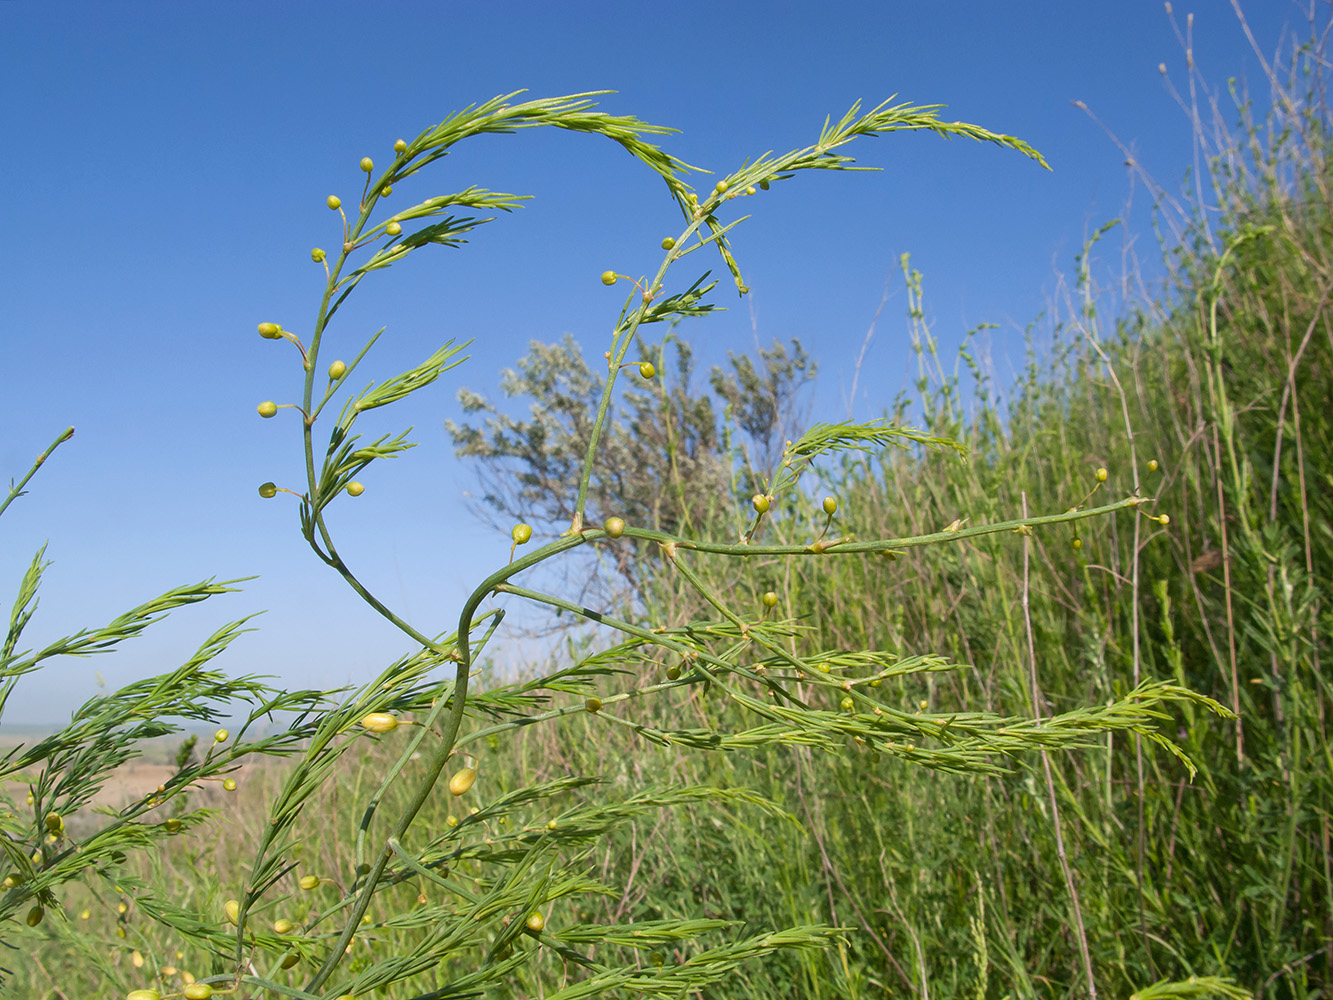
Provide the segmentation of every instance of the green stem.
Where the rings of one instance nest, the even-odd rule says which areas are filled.
[[[0,505],[0,514],[2,514],[12,501],[22,494],[25,486],[54,451],[62,444],[70,439],[74,433],[74,428],[71,426],[64,431],[36,458],[32,467],[23,478],[16,484],[11,485],[8,495]]]

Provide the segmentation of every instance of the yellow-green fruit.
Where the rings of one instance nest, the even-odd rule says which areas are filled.
[[[55,834],[62,832],[64,827],[63,820],[59,813],[53,811],[47,814],[44,818],[44,822],[48,832]]]
[[[362,171],[368,173],[368,174],[372,172],[374,168],[374,164],[372,159],[368,157],[363,157],[360,162],[359,166]]]
[[[601,711],[603,707],[603,703],[600,698],[594,697],[590,697],[585,702],[585,708],[587,712],[595,714]]]
[[[1166,526],[1170,524],[1170,519],[1169,515],[1163,514],[1158,517],[1158,521],[1161,525]]]
[[[213,994],[213,989],[211,985],[200,983],[192,983],[184,988],[182,995],[188,1000],[209,1000]]]
[[[85,909],[79,912],[79,919],[83,920],[87,920],[91,918],[91,913],[90,909]]]
[[[240,904],[238,900],[232,899],[224,902],[224,913],[228,922],[237,926],[239,922]]]
[[[1096,469],[1095,478],[1098,483],[1103,483],[1107,481],[1108,477],[1108,470],[1103,467]]]
[[[270,499],[276,496],[277,488],[273,482],[267,482],[260,485],[258,488],[259,495],[263,498]]]
[[[369,714],[361,719],[361,725],[372,732],[385,733],[392,731],[397,727],[398,721],[394,716],[388,713],[377,712]]]
[[[386,225],[385,230],[389,236],[396,236],[402,233],[402,226],[397,222],[391,222]]]
[[[852,711],[854,704],[853,700],[849,697],[845,697],[840,701],[841,708],[845,711]]]
[[[300,889],[307,891],[316,889],[320,884],[320,880],[318,876],[312,875],[308,875],[300,878],[298,882]]]
[[[380,197],[387,197],[391,195],[392,191],[391,185],[384,185],[380,190]]]
[[[215,732],[214,737],[214,741],[219,744],[225,742],[229,737],[229,730],[222,728]]]
[[[237,784],[235,780],[231,778],[226,778],[223,782],[223,789],[229,792],[235,791]]]
[[[532,534],[532,530],[530,526],[524,523],[520,523],[515,525],[511,530],[511,537],[515,544],[521,545],[527,543],[531,538]]]
[[[765,513],[771,508],[771,500],[767,495],[757,494],[752,499],[752,503],[755,510],[761,514]]]
[[[325,201],[330,210],[336,210],[340,208],[341,204],[340,198],[334,195],[330,195]]]
[[[265,401],[258,405],[257,411],[262,418],[270,418],[277,414],[278,408],[276,403],[272,401]]]
[[[822,508],[826,514],[831,516],[836,512],[838,505],[836,498],[829,496],[823,499],[822,504]]]
[[[168,833],[177,833],[182,827],[182,821],[178,818],[173,817],[166,820],[163,824]]]
[[[1147,462],[1147,467],[1149,472],[1156,472],[1159,466],[1158,460],[1154,459]]]
[[[681,676],[682,670],[679,664],[667,667],[666,675],[669,680],[676,680]]]
[[[644,362],[639,364],[639,372],[642,378],[647,379],[651,379],[655,376],[656,372],[655,366],[649,362]]]
[[[258,331],[260,336],[266,339],[281,339],[281,328],[279,324],[268,322],[258,324]]]
[[[778,603],[778,596],[774,591],[770,591],[763,594],[762,598],[762,602],[765,607],[769,609],[775,608]]]
[[[602,273],[600,277],[603,284],[609,286],[615,285],[618,279],[614,271],[609,270]]]
[[[364,485],[357,481],[352,481],[347,484],[346,489],[347,493],[353,497],[357,497],[363,494],[365,489]]]
[[[606,520],[603,526],[607,535],[612,538],[618,538],[623,535],[625,528],[625,523],[623,519],[618,517],[611,517]]]
[[[44,910],[42,906],[38,905],[31,908],[26,915],[26,922],[29,927],[36,927],[44,920]]]
[[[675,238],[668,237],[661,241],[661,248],[665,250],[672,250],[676,244]]]
[[[316,247],[311,250],[311,260],[316,263],[323,263],[326,259],[326,253],[323,249]]]
[[[281,968],[285,970],[293,967],[300,962],[300,955],[296,952],[290,952],[283,957],[281,964]]]
[[[721,179],[715,186],[715,191],[720,194],[726,192],[729,186],[727,181]]]
[[[136,989],[126,995],[126,1000],[160,1000],[160,995],[158,991],[153,989]]]
[[[335,360],[330,366],[328,370],[328,376],[330,380],[336,381],[344,376],[347,370],[346,364],[340,360]]]
[[[527,928],[531,931],[535,933],[542,931],[545,923],[543,914],[539,912],[534,912],[527,917],[525,923]]]
[[[452,795],[460,796],[466,793],[475,783],[477,776],[476,768],[464,768],[453,775],[449,782],[449,789]]]
[[[400,139],[395,141],[393,147],[394,151],[400,154],[406,151],[407,147],[405,140]]]
[[[290,933],[294,925],[289,919],[279,919],[273,923],[273,928],[274,932],[280,935],[284,935]]]
[[[1081,549],[1083,544],[1081,538],[1074,538],[1071,543],[1072,548],[1075,550]]]

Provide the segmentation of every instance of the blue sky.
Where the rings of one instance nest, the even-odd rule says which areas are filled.
[[[97,689],[170,668],[222,621],[269,610],[221,663],[229,671],[279,674],[290,685],[332,685],[370,677],[405,644],[303,547],[293,504],[258,499],[260,481],[300,482],[297,422],[255,416],[258,401],[295,399],[298,373],[289,356],[254,333],[262,319],[307,332],[323,285],[309,248],[338,239],[326,195],[356,200],[362,155],[388,162],[394,139],[411,137],[460,107],[525,87],[535,97],[612,88],[602,107],[682,130],[663,144],[686,162],[724,172],[760,152],[804,146],[856,99],[948,104],[945,115],[1026,139],[1047,156],[1052,172],[1002,149],[905,133],[859,143],[850,152],[883,172],[801,177],[759,200],[733,242],[753,292],[748,302],[723,294],[729,313],[685,328],[706,364],[777,338],[800,337],[822,366],[813,416],[844,418],[855,362],[888,280],[891,297],[868,348],[851,412],[874,417],[904,384],[910,366],[899,254],[925,274],[927,312],[946,353],[971,326],[996,322],[987,357],[1002,384],[1022,359],[1022,329],[1041,314],[1088,232],[1135,204],[1126,233],[1149,263],[1156,258],[1142,186],[1132,186],[1119,149],[1070,101],[1083,100],[1166,188],[1176,190],[1192,158],[1189,124],[1157,68],[1182,87],[1186,60],[1161,4],[1142,1],[594,4],[297,3],[84,4],[0,1],[0,202],[9,237],[0,248],[0,476],[18,476],[65,425],[78,429],[0,525],[0,586],[10,592],[34,550],[49,538],[52,565],[27,645],[104,620],[169,587],[197,579],[260,576],[240,593],[183,612],[115,655],[54,664],[19,687],[5,721],[53,723]],[[415,426],[420,448],[367,474],[367,494],[335,511],[349,562],[424,632],[446,630],[471,585],[508,557],[508,539],[481,524],[465,503],[473,472],[455,460],[443,429],[461,385],[489,394],[532,339],[554,341],[569,332],[597,356],[622,298],[596,280],[601,270],[648,271],[680,219],[659,183],[605,140],[537,131],[477,141],[395,192],[393,205],[474,184],[535,197],[459,250],[439,248],[364,284],[331,333],[331,356],[349,356],[381,324],[389,328],[365,370],[384,377],[416,363],[447,338],[475,339],[467,364],[369,429]],[[1194,11],[1194,59],[1214,86],[1233,75],[1265,96],[1259,66],[1228,2],[1176,4],[1179,25]],[[1270,55],[1303,13],[1287,0],[1267,0],[1246,11],[1261,50]],[[1114,271],[1123,245],[1117,236],[1104,265]]]

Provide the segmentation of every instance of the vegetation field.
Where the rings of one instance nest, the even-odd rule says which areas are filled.
[[[362,206],[343,205],[345,250],[331,251],[321,324],[361,279],[408,253],[465,233],[507,197],[473,189],[378,218],[374,195],[473,133],[548,125],[607,136],[661,175],[682,207],[684,233],[664,240],[662,270],[633,282],[605,366],[570,342],[532,345],[495,400],[467,393],[468,421],[449,428],[514,540],[514,561],[484,582],[451,636],[415,634],[342,563],[322,510],[354,499],[375,462],[405,450],[404,438],[356,441],[357,415],[431,386],[454,363],[455,345],[351,398],[325,441],[323,409],[358,363],[317,359],[323,325],[304,341],[271,323],[259,328],[300,372],[308,468],[260,493],[297,504],[313,550],[410,638],[413,651],[357,692],[280,691],[210,666],[242,623],[213,635],[181,670],[90,702],[61,733],[2,747],[7,988],[14,997],[698,998],[1327,997],[1333,994],[1333,746],[1329,739],[1333,558],[1333,220],[1322,48],[1308,47],[1273,72],[1274,111],[1258,121],[1243,101],[1197,135],[1207,161],[1195,205],[1160,192],[1166,280],[1109,308],[1100,249],[1119,236],[1113,223],[1091,235],[1050,313],[1034,326],[1021,376],[1006,384],[976,363],[970,339],[956,359],[938,356],[920,274],[901,261],[919,379],[874,422],[798,426],[799,402],[817,367],[800,343],[777,344],[694,379],[688,339],[712,286],[665,277],[683,251],[717,254],[744,289],[726,242],[731,200],[809,168],[839,167],[840,148],[862,134],[941,128],[1039,159],[1025,144],[908,107],[856,109],[807,150],[756,160],[695,193],[643,123],[600,115],[583,99],[478,105],[401,147],[383,177],[367,158]],[[3,696],[47,657],[118,643],[221,585],[188,587],[51,649],[25,654],[19,641],[40,575],[40,555],[21,586],[4,652]],[[564,627],[520,679],[491,672],[489,643],[509,642],[493,599],[534,601]],[[147,738],[166,743],[157,784],[94,813],[94,796]]]

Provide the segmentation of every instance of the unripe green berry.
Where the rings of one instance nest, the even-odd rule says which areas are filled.
[[[330,380],[335,381],[342,378],[347,370],[346,364],[340,360],[335,360],[330,366],[328,370],[328,376]]]
[[[759,189],[766,191],[770,189],[770,185],[768,180],[761,180],[759,183]]]
[[[294,926],[291,920],[287,919],[279,919],[274,922],[273,927],[274,932],[280,935],[284,935],[290,933]]]
[[[213,995],[213,989],[211,985],[202,983],[192,983],[184,987],[182,994],[185,1000],[209,1000]]]
[[[666,675],[669,680],[676,680],[681,676],[682,670],[680,665],[677,664],[670,667],[666,670]]]
[[[611,517],[606,520],[603,526],[608,537],[614,538],[618,538],[623,535],[625,528],[625,523],[623,519],[618,517]]]
[[[1099,467],[1095,473],[1095,478],[1098,483],[1103,483],[1107,481],[1108,477],[1108,470],[1104,467]]]
[[[234,925],[239,925],[240,905],[239,900],[231,899],[224,902],[224,914],[228,922]]]
[[[729,186],[726,180],[720,180],[715,186],[714,191],[720,194],[725,193],[728,189]]]
[[[395,221],[387,224],[385,228],[386,233],[391,236],[396,236],[401,234],[402,228],[400,224]]]
[[[600,712],[603,707],[603,703],[600,698],[595,697],[591,697],[585,700],[585,710],[593,715]]]
[[[231,778],[227,778],[222,782],[224,790],[231,792],[236,790],[237,784],[235,780]]]
[[[762,602],[765,607],[769,609],[772,609],[776,607],[778,603],[778,595],[772,591],[768,591],[762,595]]]
[[[534,912],[528,916],[525,922],[526,927],[532,932],[537,933],[542,931],[545,923],[543,914],[539,912]]]
[[[668,251],[674,248],[676,242],[673,237],[667,237],[661,241],[661,248]]]
[[[308,875],[300,878],[298,884],[300,889],[306,891],[310,891],[319,887],[320,883],[319,877],[314,875]]]
[[[405,140],[400,139],[395,141],[393,147],[394,151],[400,154],[406,151],[407,147]]]
[[[349,496],[357,497],[363,494],[365,489],[364,485],[357,481],[347,483],[346,490]]]
[[[617,283],[618,277],[614,271],[609,270],[602,273],[600,277],[603,284],[611,287]]]
[[[647,379],[651,379],[655,376],[656,372],[655,366],[650,362],[644,362],[639,364],[639,372],[642,378]]]
[[[259,495],[263,498],[270,499],[276,496],[277,488],[273,482],[267,482],[260,485],[258,488]]]
[[[136,989],[126,995],[126,1000],[160,1000],[160,995],[158,991],[153,989]]]
[[[829,496],[823,499],[822,504],[822,508],[826,514],[831,516],[836,512],[838,505],[836,498]]]
[[[374,168],[374,164],[372,159],[368,157],[363,157],[360,162],[360,169],[368,174],[372,172]]]
[[[532,530],[530,526],[524,523],[520,523],[515,525],[511,530],[511,537],[514,543],[518,545],[526,544],[531,538],[532,534]]]
[[[768,512],[771,506],[771,498],[762,494],[756,494],[752,499],[752,503],[755,510],[761,514]]]
[[[1075,537],[1071,543],[1071,547],[1076,551],[1081,549],[1083,545],[1081,538]]]
[[[182,827],[182,821],[178,818],[173,817],[166,820],[163,824],[168,833],[177,833]]]
[[[285,955],[281,962],[281,969],[286,970],[291,969],[300,962],[300,957],[299,953],[293,951]]]
[[[59,813],[53,811],[48,813],[44,818],[44,823],[48,832],[54,834],[58,834],[62,832],[64,827],[63,820]]]
[[[849,697],[844,697],[840,703],[840,707],[845,711],[851,712],[854,707],[854,701]]]
[[[31,908],[26,915],[26,922],[29,927],[36,927],[44,920],[44,908],[38,905]]]
[[[270,418],[277,414],[278,406],[272,401],[265,401],[257,406],[257,411],[262,418]]]
[[[387,197],[392,194],[392,185],[384,185],[380,190],[380,197]]]
[[[331,195],[326,198],[326,203],[330,210],[335,210],[339,209],[341,205],[341,201],[339,197],[335,195]]]
[[[1169,515],[1163,514],[1156,518],[1161,525],[1166,526],[1170,524],[1170,519]]]
[[[268,339],[281,339],[281,329],[280,324],[269,322],[258,323],[258,331],[261,337]]]
[[[1156,472],[1159,466],[1158,460],[1154,459],[1147,462],[1147,468],[1149,472]]]
[[[326,259],[326,252],[322,249],[317,247],[312,249],[311,256],[312,261],[316,263],[323,263]]]

